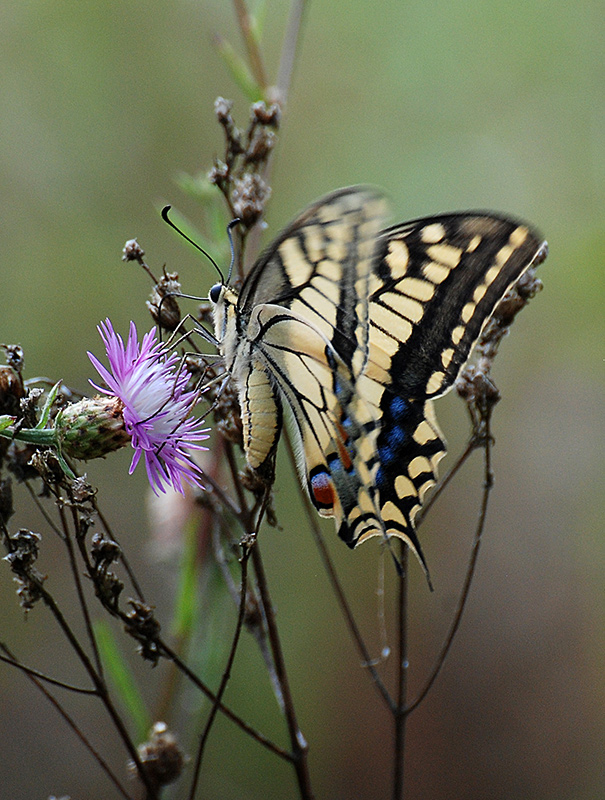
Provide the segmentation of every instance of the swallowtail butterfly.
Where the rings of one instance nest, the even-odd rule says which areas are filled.
[[[492,213],[464,212],[419,219],[383,229],[387,211],[383,197],[371,188],[355,187],[338,190],[311,205],[283,231],[251,268],[239,293],[220,283],[211,289],[216,337],[227,369],[238,388],[245,454],[251,468],[268,471],[272,466],[285,412],[291,419],[298,447],[298,474],[318,513],[335,518],[338,534],[351,548],[373,536],[403,538],[427,569],[413,523],[426,492],[436,481],[437,465],[447,449],[433,412],[433,400],[449,391],[498,301],[546,247],[541,237],[526,224]]]

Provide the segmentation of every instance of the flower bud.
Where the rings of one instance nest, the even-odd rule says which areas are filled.
[[[81,460],[87,460],[104,456],[130,443],[131,439],[125,428],[123,413],[123,403],[115,397],[105,398],[96,396],[70,405],[61,411],[56,420],[55,428],[59,435],[63,451],[67,456]]]

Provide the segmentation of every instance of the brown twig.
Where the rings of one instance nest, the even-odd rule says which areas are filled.
[[[44,681],[73,691],[97,695],[96,689],[82,689],[64,684],[27,667],[20,663],[5,644],[0,644],[0,648],[6,653],[9,658],[0,657],[4,661],[22,670],[43,695],[55,708],[85,747],[90,753],[123,797],[127,800],[132,800],[131,796],[122,785],[105,760],[88,739],[74,720],[52,694],[48,692],[42,683]]]
[[[407,715],[417,708],[425,698],[432,687],[442,668],[460,624],[469,594],[478,558],[480,546],[486,518],[490,492],[493,485],[493,475],[491,469],[491,440],[489,434],[489,419],[485,421],[488,428],[484,446],[484,481],[481,505],[468,566],[455,613],[450,628],[430,674],[424,686],[413,701],[409,705],[406,711]]]
[[[373,661],[354,617],[326,545],[318,521],[317,514],[305,492],[301,491],[301,497],[307,518],[312,534],[329,581],[345,620],[346,625],[357,648],[361,658],[363,666],[368,669],[376,689],[389,709],[393,712],[396,708],[395,703],[374,665]],[[294,452],[288,431],[284,431],[284,439],[290,462],[294,471],[296,472],[296,462]]]
[[[250,67],[255,80],[258,85],[264,94],[266,90],[267,84],[266,74],[261,54],[253,33],[251,20],[244,0],[234,0],[234,6],[240,29],[245,45]]]
[[[300,34],[305,9],[307,4],[305,0],[295,0],[292,4],[289,21],[281,51],[281,55],[276,85],[278,95],[276,99],[282,107],[286,106],[296,58],[300,44]]]
[[[291,753],[275,745],[269,738],[265,736],[248,724],[226,706],[222,702],[219,706],[222,713],[239,727],[254,740],[279,757],[289,762],[293,762],[293,757]],[[158,642],[164,656],[174,662],[179,670],[213,703],[215,700],[215,696],[193,671],[188,666],[163,640],[159,639]]]
[[[397,680],[397,705],[393,712],[394,736],[393,793],[393,800],[403,800],[404,775],[405,740],[407,716],[408,712],[406,707],[407,699],[408,653],[408,595],[409,581],[408,577],[409,549],[405,542],[401,541],[400,561],[401,571],[399,578],[398,618]]]
[[[205,726],[200,738],[188,800],[194,800],[195,795],[200,775],[203,755],[210,731],[220,707],[222,699],[230,677],[241,633],[246,612],[247,584],[247,570],[250,553],[255,544],[255,539],[242,542],[243,553],[241,560],[241,585],[238,616],[236,626],[232,640],[230,651],[217,693]]]
[[[267,623],[269,640],[275,666],[275,671],[279,681],[284,702],[284,710],[289,733],[294,766],[296,773],[301,800],[313,800],[313,793],[311,788],[307,756],[308,746],[299,727],[289,683],[286,667],[265,571],[258,542],[252,551],[252,559]]]

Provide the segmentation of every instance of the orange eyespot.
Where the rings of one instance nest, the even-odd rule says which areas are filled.
[[[310,479],[310,486],[311,496],[317,508],[333,508],[336,496],[332,479],[327,472],[323,470],[314,475]]]

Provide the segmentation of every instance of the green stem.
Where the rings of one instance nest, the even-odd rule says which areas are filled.
[[[58,447],[59,443],[57,432],[54,428],[50,429],[17,429],[10,427],[0,431],[0,436],[13,440],[24,441],[28,443],[37,445]]]

